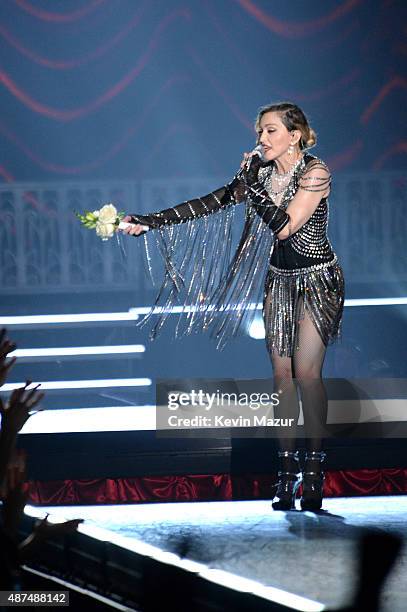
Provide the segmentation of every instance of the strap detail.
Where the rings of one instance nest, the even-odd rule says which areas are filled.
[[[330,172],[325,163],[317,158],[316,158],[307,163],[307,164],[303,174],[299,177],[299,188],[308,191],[323,192],[327,190],[330,185],[332,180]]]
[[[210,215],[229,206],[238,204],[233,191],[238,188],[241,183],[241,179],[236,176],[230,183],[204,196],[186,201],[176,206],[165,209],[161,211],[152,213],[145,215],[131,214],[133,223],[141,223],[152,228],[158,228],[165,226],[184,223],[188,221],[198,219],[202,217]]]
[[[318,461],[322,462],[324,461],[326,457],[326,453],[323,451],[307,451],[305,456],[305,460],[314,461]]]
[[[289,457],[293,458],[297,460],[299,459],[299,452],[297,451],[283,451],[279,450],[278,452],[278,456],[279,458],[283,457],[287,458]]]
[[[278,472],[278,476],[279,478],[283,476],[290,476],[294,477],[291,479],[295,480],[301,477],[301,472],[295,473],[297,472],[279,471]]]
[[[278,234],[291,220],[289,215],[272,201],[268,193],[264,187],[260,182],[257,182],[252,185],[247,185],[248,193],[249,197],[253,203],[253,206],[259,215],[275,234]]]

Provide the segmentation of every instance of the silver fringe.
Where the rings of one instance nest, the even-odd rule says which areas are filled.
[[[152,279],[153,273],[151,262],[153,248],[158,249],[164,263],[164,278],[152,309],[137,325],[144,326],[153,316],[157,318],[150,332],[150,339],[155,339],[174,307],[179,307],[180,313],[175,332],[177,338],[198,331],[208,331],[216,341],[218,349],[222,349],[227,341],[249,325],[256,313],[256,307],[262,298],[267,267],[274,244],[274,235],[251,206],[246,204],[244,228],[237,231],[241,237],[237,247],[233,248],[233,231],[236,205],[222,209],[211,215],[158,229],[144,234],[144,243],[148,269]]]
[[[150,311],[137,325],[143,326],[150,322],[152,317],[156,318],[149,335],[152,340],[156,338],[175,307],[179,311],[175,334],[178,338],[195,332],[208,331],[219,349],[242,330],[246,331],[256,314],[257,305],[263,300],[263,314],[265,325],[267,349],[271,352],[276,351],[281,356],[291,356],[298,345],[298,322],[304,315],[304,307],[308,311],[325,345],[330,344],[341,335],[341,324],[344,302],[344,277],[336,258],[329,262],[295,270],[285,270],[268,265],[274,246],[274,235],[248,202],[245,206],[245,219],[243,231],[234,224],[236,206],[230,206],[211,215],[158,229],[144,234],[144,250],[151,279],[153,278],[152,261],[156,259],[154,252],[159,252],[164,265],[163,280],[156,299]],[[241,237],[237,247],[233,247],[235,229]]]
[[[276,351],[278,355],[292,357],[295,350],[298,350],[298,323],[304,316],[304,309],[308,312],[325,346],[332,343],[341,336],[341,326],[344,303],[345,287],[343,273],[336,256],[329,262],[295,270],[283,270],[270,265],[266,280],[263,303],[263,312],[266,334],[266,342],[269,353]]]

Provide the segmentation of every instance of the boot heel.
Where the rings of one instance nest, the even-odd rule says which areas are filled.
[[[305,468],[302,474],[302,495],[300,501],[301,510],[317,512],[322,508],[323,493],[323,485],[325,477],[323,471],[308,470]],[[322,463],[326,457],[326,453],[322,451],[318,452],[315,451],[311,452],[307,452],[305,457],[306,465],[309,461]]]
[[[277,488],[276,493],[272,503],[273,510],[290,510],[295,509],[295,500],[297,491],[301,482],[301,473],[285,472],[278,472],[279,482],[275,485]]]
[[[279,458],[292,459],[294,467],[298,467],[298,471],[284,471],[282,470],[278,472],[278,482],[274,486],[278,488],[272,501],[272,506],[274,510],[290,510],[295,509],[295,501],[297,491],[301,482],[301,473],[299,469],[298,452],[284,451],[279,451],[278,454]]]

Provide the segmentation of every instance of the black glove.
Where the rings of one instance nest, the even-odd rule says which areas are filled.
[[[277,206],[275,204],[262,184],[258,182],[248,185],[248,194],[253,206],[256,211],[269,226],[272,231],[277,234],[290,222],[290,217],[284,210]]]
[[[157,222],[153,217],[152,215],[131,214],[131,223],[143,225],[152,228],[158,227],[159,224]]]
[[[252,185],[258,181],[258,175],[260,168],[264,165],[260,155],[254,154],[250,159],[248,164],[248,168],[246,168],[247,163],[243,169],[243,177],[245,182],[248,186]]]
[[[233,192],[239,187],[241,180],[237,175],[230,183],[204,196],[190,200],[173,207],[157,212],[145,215],[131,214],[132,223],[139,223],[147,226],[153,229],[169,225],[179,224],[206,216],[237,203]]]

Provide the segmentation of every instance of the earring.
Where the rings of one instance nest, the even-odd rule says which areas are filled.
[[[287,152],[290,157],[292,156],[294,149],[294,147],[291,143],[288,148],[288,151]]]

